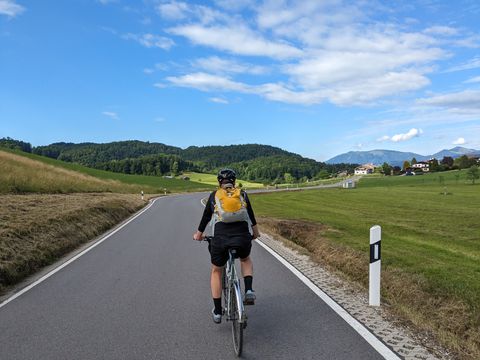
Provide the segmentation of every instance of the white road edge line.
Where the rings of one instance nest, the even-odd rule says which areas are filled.
[[[257,244],[261,246],[278,260],[307,286],[344,320],[361,336],[381,355],[388,360],[400,360],[401,358],[397,355],[374,335],[363,325],[338,304],[303,274],[297,269],[272,249],[262,242],[257,240]]]
[[[31,289],[59,271],[65,267],[100,244],[134,220],[148,210],[159,198],[157,198],[150,202],[150,204],[124,223],[84,250],[67,261],[51,271],[46,274],[34,282],[13,295],[1,303],[0,304],[0,308],[6,305]]]

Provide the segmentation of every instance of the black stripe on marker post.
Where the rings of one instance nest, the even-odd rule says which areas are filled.
[[[371,244],[370,245],[370,263],[373,263],[381,259],[381,241],[378,241],[378,242]],[[377,258],[375,258],[375,246],[378,246],[378,254]]]

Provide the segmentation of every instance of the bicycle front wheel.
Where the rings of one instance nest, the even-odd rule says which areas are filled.
[[[238,300],[238,297],[236,293],[235,285],[231,287],[230,302],[232,314],[232,333],[234,349],[236,355],[240,357],[242,352],[243,346],[243,331],[244,327],[241,321],[241,313],[240,308],[241,304]]]

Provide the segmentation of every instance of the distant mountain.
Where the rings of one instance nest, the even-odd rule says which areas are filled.
[[[402,166],[403,162],[406,160],[410,161],[414,156],[418,162],[434,158],[441,160],[444,156],[448,156],[455,158],[465,155],[469,155],[473,156],[480,155],[480,150],[469,149],[461,147],[456,147],[449,150],[445,149],[432,155],[425,155],[409,152],[404,152],[388,150],[355,151],[351,151],[334,157],[326,161],[327,164],[348,163],[354,163],[361,164],[372,163],[379,166],[385,162],[391,165],[395,165]]]
[[[436,153],[431,156],[437,159],[441,159],[446,156],[451,156],[449,157],[455,158],[459,157],[463,155],[477,156],[480,155],[480,150],[470,149],[458,146],[449,150],[445,149],[440,151]]]
[[[419,161],[426,159],[428,157],[422,155],[410,152],[404,152],[388,150],[380,150],[376,150],[366,151],[352,151],[334,157],[326,161],[327,164],[346,163],[350,163],[363,164],[372,163],[376,165],[380,165],[386,162],[392,165],[402,165],[405,160],[410,160],[414,157]]]

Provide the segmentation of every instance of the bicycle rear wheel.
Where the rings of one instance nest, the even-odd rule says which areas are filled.
[[[236,355],[240,357],[243,349],[243,331],[244,327],[242,322],[241,322],[239,306],[241,306],[238,300],[235,288],[235,284],[231,289],[230,299],[231,303],[230,303],[232,314],[232,333],[234,349]]]

